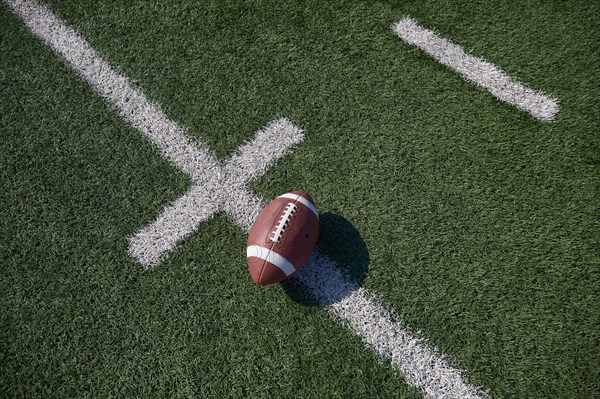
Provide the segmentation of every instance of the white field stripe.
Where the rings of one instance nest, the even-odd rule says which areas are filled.
[[[122,117],[143,134],[158,147],[163,155],[195,181],[212,180],[220,165],[214,156],[205,148],[190,139],[183,128],[166,116],[160,106],[146,98],[142,91],[134,87],[130,81],[122,75],[97,53],[75,30],[68,26],[47,7],[33,0],[4,0],[22,19],[31,31],[64,57],[78,73],[88,81],[98,93],[116,107]]]
[[[319,217],[318,212],[316,208],[310,201],[303,197],[299,195],[288,193],[286,193],[278,197],[281,198],[285,198],[295,200],[299,202],[300,202],[307,207],[315,214],[318,219]]]
[[[235,188],[230,190],[226,200],[223,205],[223,211],[227,213],[240,228],[249,233],[249,231],[256,218],[265,205],[264,201],[257,196],[244,189],[237,189]]]
[[[307,263],[295,276],[323,306],[327,306],[333,315],[340,320],[359,336],[369,346],[383,358],[388,360],[404,377],[408,384],[420,390],[426,399],[485,399],[490,397],[480,389],[469,384],[461,371],[450,366],[434,348],[404,325],[399,317],[383,307],[376,298],[365,289],[357,286],[336,266],[335,262],[316,249]],[[238,203],[233,196],[227,206],[244,208],[246,199]],[[237,224],[248,232],[249,227]],[[262,206],[258,206],[257,216]]]
[[[438,399],[446,398],[475,399],[488,398],[487,394],[467,382],[461,371],[452,367],[423,339],[412,333],[410,329],[403,324],[400,318],[384,308],[375,297],[365,289],[357,286],[343,274],[333,261],[316,249],[309,261],[295,277],[312,292],[322,305],[328,305],[331,312],[357,334],[362,340],[403,374],[407,383],[419,389],[425,398]]]
[[[212,180],[194,184],[188,193],[166,208],[156,221],[141,230],[131,237],[129,243],[129,253],[147,268],[156,266],[184,239],[198,229],[201,223],[217,212],[224,211],[230,215],[239,226],[247,231],[262,208],[262,201],[247,191],[248,182],[259,177],[294,145],[303,139],[304,132],[283,117],[270,123],[265,129],[258,132],[255,139],[241,147],[224,168],[216,168],[217,174]],[[251,165],[251,156],[256,156],[259,160],[256,165]],[[234,168],[234,164],[250,174],[244,175]],[[270,135],[270,143],[264,143],[266,134]],[[234,198],[235,206],[229,205]]]
[[[295,272],[295,268],[291,262],[284,257],[277,253],[267,248],[262,247],[258,245],[252,245],[247,247],[247,257],[255,257],[269,262],[276,266],[288,276],[289,276]]]
[[[186,195],[167,207],[155,222],[140,231],[130,238],[129,253],[146,267],[154,267],[182,240],[198,228],[200,223],[222,208],[232,208],[226,205],[229,195],[234,195],[244,190],[250,181],[259,177],[294,145],[302,141],[304,137],[304,132],[285,118],[276,119],[262,130],[258,131],[253,141],[242,146],[225,167],[200,143],[191,139],[185,129],[167,117],[159,105],[149,100],[140,89],[133,86],[131,82],[105,60],[73,29],[68,26],[47,7],[33,0],[4,0],[19,15],[32,32],[65,58],[74,69],[102,96],[117,108],[122,117],[157,146],[163,155],[182,171],[190,176],[194,185]],[[261,202],[246,194],[242,198],[254,206],[242,211],[238,209],[233,216],[236,221],[241,222],[244,227],[250,226],[256,214],[256,205]]]
[[[413,18],[405,17],[393,26],[394,32],[404,41],[421,49],[441,63],[457,72],[467,79],[486,89],[500,100],[507,102],[541,120],[552,121],[559,110],[558,101],[549,97],[540,91],[533,90],[515,80],[503,71],[491,63],[466,53],[463,48],[421,26]]]
[[[226,164],[225,171],[230,181],[236,181],[241,184],[245,184],[264,175],[269,168],[288,151],[289,148],[303,141],[304,137],[303,130],[295,126],[286,118],[280,118],[271,122],[264,128],[256,133],[252,141],[241,146]]]
[[[147,268],[156,266],[161,262],[165,255],[173,250],[179,242],[197,230],[201,223],[209,219],[219,211],[219,203],[211,196],[212,192],[202,186],[194,185],[187,193],[165,208],[156,221],[142,229],[129,239],[128,254],[136,259]]]
[[[247,231],[263,205],[261,199],[250,193],[246,186],[249,181],[265,172],[267,167],[286,152],[290,146],[302,140],[301,131],[296,128],[284,129],[283,140],[277,142],[274,149],[264,145],[263,135],[276,134],[276,130],[265,129],[255,142],[244,146],[224,168],[207,150],[188,138],[183,129],[166,117],[159,107],[146,99],[141,91],[132,87],[130,83],[106,62],[72,29],[68,27],[47,8],[31,0],[5,0],[25,22],[33,32],[64,56],[77,71],[102,95],[117,106],[121,115],[153,142],[176,165],[191,176],[195,183],[187,194],[165,209],[156,223],[143,230],[131,239],[133,251],[137,251],[135,256],[146,266],[160,259],[173,246],[219,209],[229,213],[240,227]],[[344,322],[381,356],[387,359],[405,376],[407,383],[420,389],[426,398],[483,398],[481,391],[467,384],[459,371],[452,368],[425,341],[418,338],[364,289],[356,286],[336,267],[332,261],[317,251],[298,276],[299,281],[304,284],[323,305],[327,305],[333,314]],[[264,148],[265,152],[254,152],[255,148]]]

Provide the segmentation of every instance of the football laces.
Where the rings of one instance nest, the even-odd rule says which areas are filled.
[[[285,230],[289,225],[293,216],[297,210],[298,206],[291,202],[286,205],[278,223],[272,233],[270,240],[275,243],[279,243],[283,237]]]

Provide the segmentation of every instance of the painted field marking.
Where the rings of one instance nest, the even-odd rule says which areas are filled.
[[[289,148],[303,140],[304,133],[285,118],[281,118],[272,122],[265,128],[257,133],[252,141],[240,147],[235,155],[223,166],[213,166],[213,179],[195,182],[187,193],[165,208],[156,221],[136,233],[129,241],[129,253],[147,268],[154,267],[185,238],[197,230],[202,222],[206,221],[219,211],[223,211],[230,215],[238,225],[247,231],[262,208],[262,201],[246,190],[249,183],[264,174],[271,165],[287,152]]]
[[[161,153],[180,170],[190,176],[193,184],[188,192],[165,209],[155,222],[130,238],[129,253],[147,268],[155,266],[186,237],[199,228],[200,224],[221,210],[225,210],[242,226],[249,227],[260,208],[260,201],[248,193],[241,193],[250,182],[262,176],[270,166],[286,153],[290,147],[302,141],[304,137],[303,131],[284,118],[273,121],[264,129],[256,133],[254,140],[242,146],[224,167],[202,143],[192,140],[185,129],[169,118],[159,105],[150,100],[124,76],[97,53],[75,30],[68,26],[46,7],[34,1],[26,0],[10,0],[6,1],[26,23],[34,33],[64,57],[73,68],[90,83],[95,91],[116,107],[122,117],[157,146]],[[236,196],[246,199],[244,208],[227,204]]]
[[[481,399],[489,397],[484,391],[469,384],[461,371],[451,367],[436,350],[422,338],[412,332],[403,322],[400,316],[385,308],[377,297],[368,292],[365,288],[359,287],[353,282],[336,266],[335,262],[319,251],[315,251],[309,261],[297,275],[297,279],[310,290],[322,305],[328,306],[333,315],[358,335],[370,347],[383,358],[389,361],[404,377],[408,384],[419,389],[425,398],[432,399]]]
[[[534,90],[519,82],[491,63],[466,53],[463,48],[440,36],[434,32],[421,26],[413,19],[409,17],[405,17],[393,26],[393,31],[404,41],[419,48],[444,65],[455,71],[468,80],[484,88],[497,98],[529,113],[537,119],[545,121],[552,121],[559,110],[559,105],[556,99],[550,98],[542,92]]]
[[[122,117],[153,142],[168,159],[192,178],[193,184],[188,192],[165,209],[156,221],[131,239],[131,248],[143,248],[143,241],[167,250],[145,252],[141,249],[137,256],[148,267],[180,239],[198,228],[201,222],[220,210],[230,214],[238,226],[247,231],[263,205],[263,201],[247,190],[248,182],[262,175],[268,167],[288,150],[289,146],[302,140],[304,133],[285,119],[279,119],[257,133],[253,141],[242,146],[224,166],[204,147],[188,138],[186,131],[166,116],[159,106],[149,100],[123,76],[99,56],[79,34],[54,15],[50,9],[33,0],[4,0],[33,32],[64,57],[79,74],[85,78],[100,95],[116,106]],[[316,250],[309,262],[298,275],[298,280],[336,317],[362,338],[365,342],[403,374],[407,383],[419,389],[425,397],[433,399],[450,398],[476,399],[487,397],[482,391],[468,384],[461,371],[451,368],[434,349],[404,326],[400,318],[384,308],[366,289],[359,287],[337,268],[334,262]],[[285,144],[273,144],[273,137],[285,137]],[[173,237],[159,237],[159,232]]]

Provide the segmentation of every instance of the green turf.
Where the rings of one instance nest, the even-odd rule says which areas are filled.
[[[212,221],[158,270],[146,274],[127,256],[125,237],[160,211],[161,205],[183,192],[186,180],[163,161],[139,135],[124,123],[48,49],[29,36],[14,18],[3,12],[3,22],[10,25],[12,32],[1,45],[14,56],[2,65],[11,80],[3,110],[11,129],[2,144],[3,198],[2,232],[7,239],[2,248],[2,393],[7,397],[79,397],[228,396],[247,397],[300,396],[367,397],[401,394],[418,398],[348,331],[330,320],[326,312],[294,303],[277,287],[267,290],[254,286],[244,269],[244,236],[224,217]]]
[[[265,199],[299,187],[311,192],[320,210],[358,234],[365,246],[368,265],[354,276],[462,369],[474,384],[486,387],[494,398],[587,398],[600,396],[600,309],[598,305],[600,229],[599,51],[597,47],[599,8],[587,2],[417,2],[217,1],[185,6],[163,2],[81,2],[56,0],[49,3],[97,49],[162,105],[167,112],[224,159],[275,116],[286,116],[306,129],[308,139],[253,187]],[[155,271],[145,273],[126,253],[126,237],[154,219],[163,206],[187,190],[187,179],[169,165],[55,54],[32,35],[4,6],[0,6],[0,175],[0,259],[0,397],[196,396],[279,397],[419,397],[401,378],[322,308],[298,302],[291,289],[254,287],[244,267],[244,235],[223,215],[209,222]],[[389,25],[407,14],[533,86],[558,97],[562,106],[555,123],[542,123],[491,96],[392,35]],[[344,243],[328,237],[322,243],[332,255],[344,261]]]

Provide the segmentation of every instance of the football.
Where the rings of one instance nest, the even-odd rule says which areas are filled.
[[[308,260],[316,245],[319,233],[319,219],[317,210],[310,195],[302,190],[298,190],[281,195],[269,203],[259,214],[250,230],[247,242],[247,259],[248,267],[251,277],[257,284],[264,285],[274,284],[283,280],[300,270]]]

